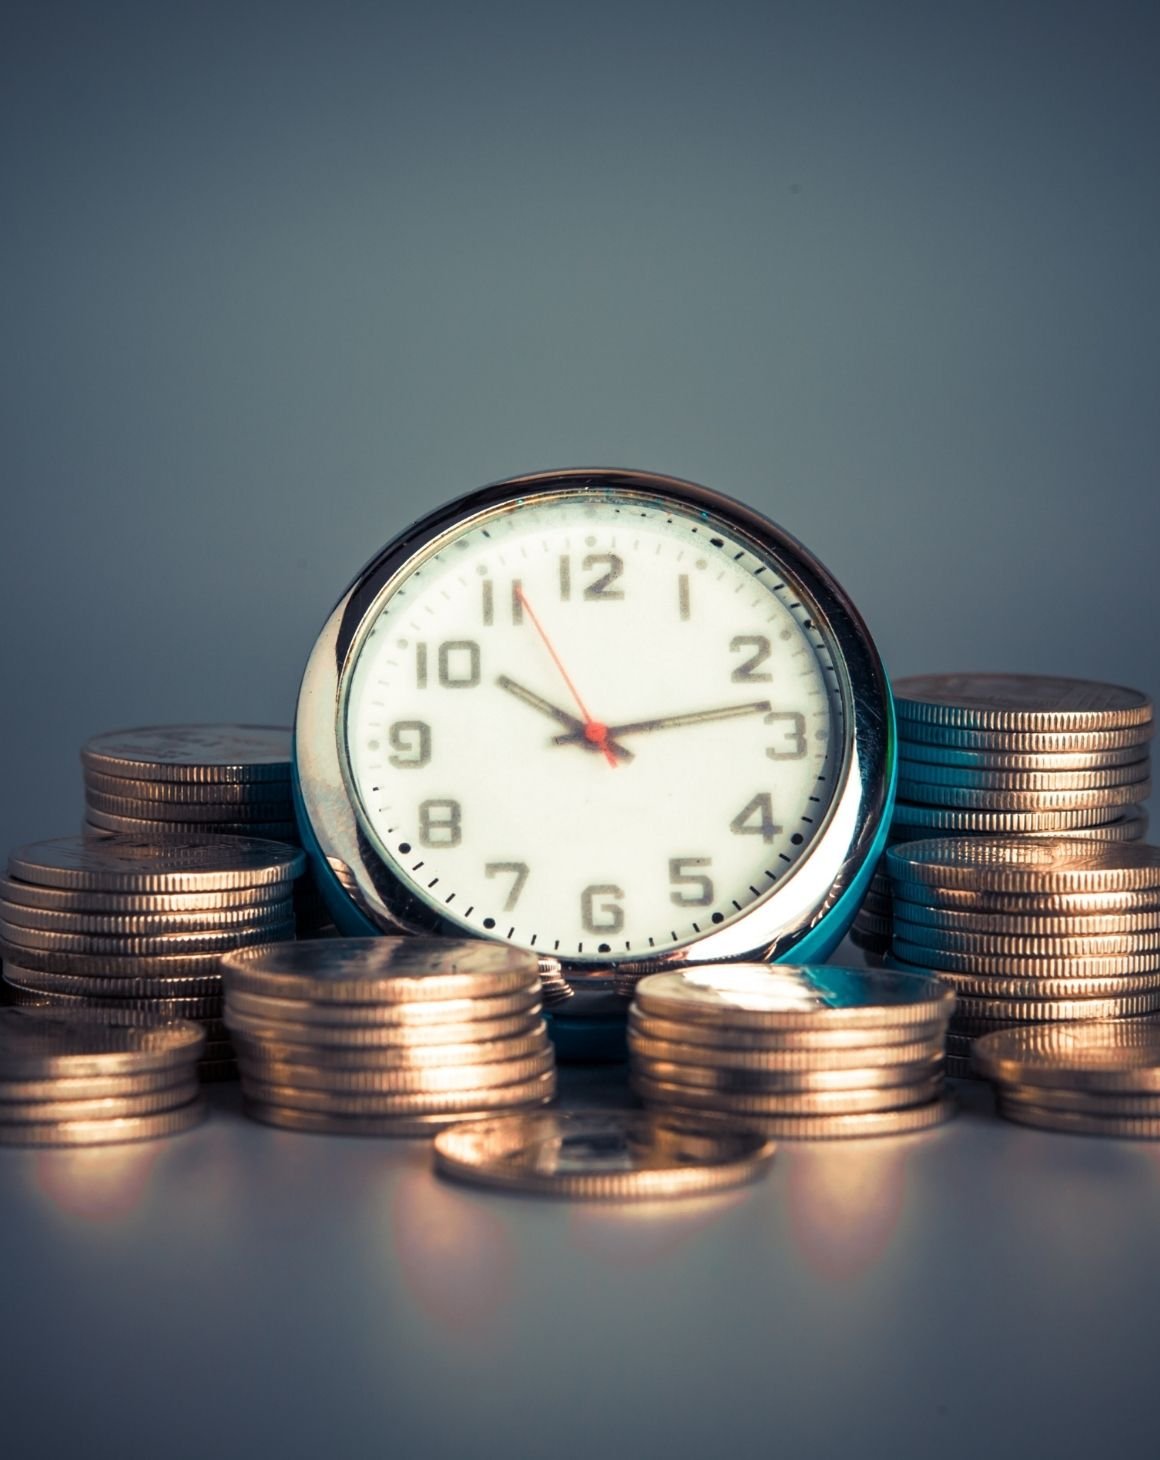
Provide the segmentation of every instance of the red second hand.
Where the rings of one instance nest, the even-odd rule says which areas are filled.
[[[517,585],[515,591],[517,599],[528,615],[564,680],[566,685],[584,720],[585,738],[599,747],[609,765],[616,769],[618,762],[607,742],[607,726],[592,717],[552,643],[526,597],[521,585]]]

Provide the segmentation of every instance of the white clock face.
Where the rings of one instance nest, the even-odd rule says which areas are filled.
[[[797,592],[776,565],[714,520],[661,501],[567,493],[514,506],[441,539],[419,563],[387,587],[351,663],[344,701],[346,759],[363,826],[383,857],[421,900],[466,930],[578,961],[642,957],[684,944],[726,925],[775,892],[809,851],[836,791],[843,749],[841,694],[831,652]]]

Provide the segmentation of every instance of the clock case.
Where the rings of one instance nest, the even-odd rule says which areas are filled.
[[[643,959],[558,960],[559,971],[579,996],[554,1009],[556,1028],[588,1055],[595,1051],[590,1024],[604,1025],[623,1008],[637,976],[690,962],[766,961],[821,962],[832,953],[851,925],[886,839],[894,798],[897,756],[894,710],[889,681],[872,639],[854,604],[819,561],[784,530],[742,503],[694,483],[638,471],[577,469],[521,476],[492,484],[440,507],[389,542],[359,574],[331,613],[309,657],[300,688],[294,731],[293,787],[300,830],[319,892],[340,931],[349,935],[417,933],[464,937],[465,929],[416,896],[381,856],[361,825],[344,743],[346,675],[382,600],[417,559],[429,557],[468,523],[477,523],[551,496],[591,495],[620,503],[669,501],[748,543],[758,556],[771,557],[807,606],[831,653],[840,687],[843,731],[837,789],[812,845],[788,877],[737,918],[677,947]]]

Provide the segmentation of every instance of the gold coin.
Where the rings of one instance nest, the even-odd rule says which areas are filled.
[[[520,1058],[465,1065],[425,1066],[346,1070],[267,1060],[238,1050],[238,1064],[243,1078],[252,1083],[345,1095],[470,1093],[493,1088],[520,1084],[553,1070],[555,1066],[554,1048],[544,1039],[538,1051]]]
[[[739,1122],[771,1139],[804,1140],[840,1139],[908,1134],[930,1129],[951,1119],[958,1109],[952,1096],[945,1095],[926,1104],[887,1111],[808,1116],[794,1115],[721,1115],[694,1108],[666,1107],[664,1113],[686,1115],[692,1118],[722,1120],[734,1125]]]
[[[981,954],[931,949],[899,937],[896,931],[892,946],[892,959],[919,972],[931,973],[933,969],[1012,978],[1103,977],[1152,973],[1160,970],[1160,960],[1154,952],[1097,956],[1045,956]]]
[[[1034,934],[1027,936],[1008,933],[983,933],[942,928],[911,922],[900,911],[894,922],[894,938],[902,943],[943,952],[968,955],[977,954],[992,957],[1065,960],[1078,958],[1113,957],[1136,954],[1143,956],[1160,950],[1160,931],[1142,931],[1120,933],[1061,935]],[[1160,970],[1160,957],[1152,960]]]
[[[382,1003],[471,998],[540,989],[539,959],[534,953],[485,940],[414,936],[398,937],[379,936],[290,943],[226,954],[221,964],[230,991],[324,1002]]]
[[[539,1010],[540,1001],[535,986],[513,992],[468,998],[402,1002],[340,1003],[302,999],[283,999],[272,996],[252,994],[237,988],[230,989],[227,1006],[233,1014],[265,1024],[281,1022],[332,1025],[423,1026],[468,1022],[474,1019],[495,1019]]]
[[[252,1062],[265,1062],[280,1069],[304,1069],[310,1073],[296,1083],[311,1083],[312,1074],[325,1083],[334,1077],[336,1089],[347,1076],[375,1075],[380,1072],[449,1068],[458,1069],[522,1059],[542,1053],[548,1045],[546,1026],[542,1020],[530,1033],[497,1039],[453,1044],[417,1045],[342,1048],[284,1044],[272,1041],[255,1041],[236,1034],[232,1041],[238,1055]]]
[[[636,1008],[643,1014],[676,1020],[783,1031],[834,1028],[869,1028],[929,1023],[948,1015],[954,999],[944,985],[902,974],[824,966],[801,966],[738,963],[698,965],[642,977],[635,992]]]
[[[1091,914],[1027,910],[1023,912],[976,910],[968,908],[947,908],[900,901],[895,911],[899,924],[918,925],[974,934],[1013,935],[1040,938],[1064,937],[1075,938],[1092,935],[1117,935],[1160,932],[1160,908],[1133,912],[1125,911]]]
[[[365,1026],[296,1024],[289,1022],[261,1022],[237,1015],[227,1005],[226,1022],[235,1040],[248,1038],[252,1042],[272,1049],[282,1047],[304,1047],[319,1051],[334,1052],[394,1048],[447,1046],[527,1036],[546,1029],[540,1005],[534,1005],[525,1012],[495,1019],[478,1018],[461,1023],[406,1026],[374,1024]]]
[[[408,1116],[424,1114],[453,1114],[538,1103],[553,1098],[556,1091],[556,1071],[551,1070],[520,1082],[501,1086],[453,1091],[414,1093],[345,1093],[269,1083],[247,1076],[243,1079],[246,1098],[270,1105],[311,1110],[326,1114],[359,1117]]]
[[[199,1097],[182,1106],[153,1114],[89,1120],[0,1124],[0,1144],[10,1145],[67,1147],[125,1143],[159,1138],[178,1134],[193,1128],[204,1120],[207,1112],[204,1102]]]
[[[1096,844],[1063,838],[1035,840],[1002,837],[973,839],[960,837],[926,839],[888,848],[887,859],[892,878],[944,888],[957,887],[1011,893],[1099,892],[1160,889],[1160,848],[1139,844]]]
[[[671,1020],[653,1016],[633,1007],[628,1016],[628,1034],[664,1043],[685,1044],[714,1051],[713,1060],[748,1051],[778,1057],[796,1052],[818,1054],[867,1051],[873,1050],[877,1060],[880,1052],[902,1045],[922,1045],[938,1042],[946,1026],[946,1014],[922,1024],[881,1025],[873,1028],[817,1028],[794,1030],[747,1029],[733,1025],[718,1025],[706,1022]]]
[[[295,921],[291,917],[278,923],[256,928],[239,927],[226,930],[160,934],[156,936],[123,936],[103,937],[94,934],[65,932],[40,928],[31,928],[0,918],[0,945],[53,953],[133,958],[145,956],[181,956],[224,952],[256,944],[263,944],[294,937]]]
[[[1032,675],[971,673],[913,676],[894,681],[896,708],[900,721],[998,731],[1042,732],[1051,731],[1103,732],[1150,725],[1154,711],[1149,696],[1125,687],[1069,678]]]
[[[1038,818],[1041,813],[1100,812],[1146,801],[1151,794],[1151,781],[1145,780],[1130,784],[1108,785],[1091,789],[1007,789],[935,784],[906,778],[899,781],[898,794],[908,806],[917,804],[923,807],[943,807],[988,813],[1034,813]],[[1038,820],[1037,825],[1067,824]]]
[[[716,1069],[756,1072],[781,1072],[789,1084],[791,1072],[856,1071],[872,1064],[877,1068],[905,1067],[941,1054],[945,1026],[940,1026],[934,1036],[904,1044],[826,1049],[732,1048],[652,1038],[639,1034],[637,1026],[630,1024],[628,1034],[630,1055],[638,1059],[711,1066]]]
[[[928,1103],[939,1096],[945,1087],[941,1065],[938,1075],[903,1086],[826,1090],[792,1090],[769,1092],[713,1086],[693,1087],[694,1101],[682,1099],[693,1082],[682,1080],[665,1080],[660,1067],[633,1071],[630,1084],[640,1097],[660,1108],[668,1097],[664,1092],[671,1087],[681,1093],[674,1098],[684,1105],[694,1105],[721,1113],[781,1115],[819,1115],[897,1110]]]
[[[710,1129],[694,1118],[674,1118],[662,1113],[606,1111],[511,1115],[454,1127],[435,1136],[435,1168],[441,1175],[490,1187],[574,1199],[658,1199],[705,1194],[751,1181],[766,1170],[775,1153],[773,1144],[747,1130]]]
[[[988,1078],[1009,1085],[1039,1085],[1110,1092],[1160,1093],[1160,1023],[1152,1020],[1133,1020],[1114,1023],[1075,1023],[999,1031],[976,1041],[972,1053],[979,1069]]]

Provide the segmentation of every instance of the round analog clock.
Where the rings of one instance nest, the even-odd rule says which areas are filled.
[[[525,477],[486,487],[433,513],[386,546],[360,574],[331,615],[307,664],[295,719],[295,777],[303,834],[335,920],[344,931],[444,932],[500,939],[557,959],[574,988],[601,985],[617,974],[692,960],[825,957],[847,928],[884,838],[893,790],[895,747],[889,684],[870,636],[849,599],[817,560],[780,528],[734,500],[693,484],[639,472],[576,470]]]

